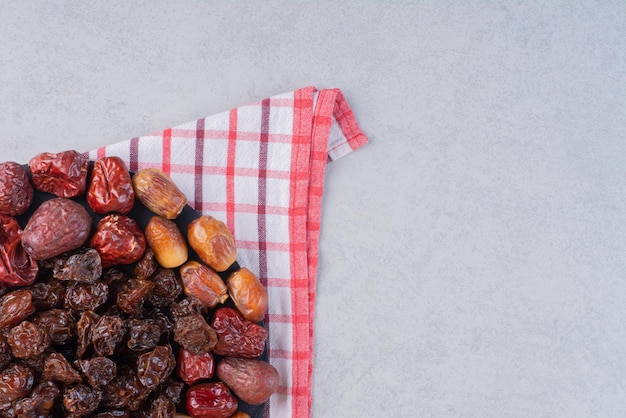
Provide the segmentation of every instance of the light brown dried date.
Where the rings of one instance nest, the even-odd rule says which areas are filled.
[[[69,150],[58,153],[41,153],[31,159],[28,164],[31,174],[33,183],[36,189],[45,192],[50,193],[63,198],[69,198],[84,194],[86,189],[88,167],[89,161],[87,157],[73,150]]]
[[[31,204],[33,199],[34,191],[26,171],[23,166],[15,162],[4,162],[0,164],[0,214],[5,215],[16,216],[22,214],[27,211]]]
[[[227,280],[228,291],[237,308],[245,319],[255,322],[260,322],[264,318],[268,305],[268,294],[267,290],[256,276],[248,268],[243,268],[231,274]]]
[[[156,214],[164,217],[168,219],[176,219],[187,203],[187,198],[170,178],[162,171],[155,168],[147,168],[139,171],[133,176],[132,181],[136,196],[147,208]]]
[[[139,227],[135,220],[124,215],[112,214],[104,217],[99,221],[95,232],[90,241],[89,245],[97,250],[100,255],[102,262],[102,267],[107,267],[120,264],[130,264],[140,260],[146,249],[146,240],[144,234]]]
[[[195,297],[211,308],[215,307],[218,303],[224,303],[228,296],[227,288],[220,276],[207,266],[195,261],[189,261],[180,268],[180,273],[185,294]]]
[[[135,196],[130,175],[125,164],[121,158],[113,156],[101,158],[95,162],[92,170],[91,179],[87,192],[86,200],[94,212],[100,214],[105,214],[111,212],[116,212],[124,214],[128,213],[133,208]]]
[[[158,264],[165,268],[173,268],[178,267],[187,261],[188,257],[188,251],[186,242],[176,223],[170,220],[160,216],[153,216],[148,222],[145,229],[145,234],[148,245],[154,252]]]
[[[204,215],[192,221],[188,227],[188,240],[190,245],[198,255],[202,261],[218,272],[222,272],[228,269],[236,260],[237,254],[235,242],[230,231],[223,222],[209,215]]]
[[[248,359],[229,357],[224,357],[217,367],[217,377],[225,383],[243,401],[252,405],[260,405],[268,400],[278,387],[279,381],[279,375],[277,370],[269,363],[259,360]]]
[[[56,198],[44,202],[37,208],[27,223],[22,236],[22,244],[27,253],[36,260],[43,260],[79,248],[84,244],[89,236],[91,225],[91,218],[83,206],[69,199]]]
[[[32,302],[32,293],[30,290],[22,289],[18,289],[4,295],[0,300],[0,329],[12,327],[25,319],[36,311],[35,307]]]

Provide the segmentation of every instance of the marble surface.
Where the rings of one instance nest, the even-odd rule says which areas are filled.
[[[73,148],[85,150],[202,117],[269,96],[309,85],[342,88],[370,142],[365,148],[327,167],[316,316],[313,417],[626,417],[626,1],[335,1],[306,2],[118,1],[39,1],[5,2],[0,8],[0,160],[26,161],[37,152]]]

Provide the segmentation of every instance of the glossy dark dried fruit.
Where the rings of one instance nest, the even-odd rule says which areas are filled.
[[[208,312],[208,307],[201,301],[194,297],[188,297],[183,299],[172,304],[171,308],[171,312],[175,319],[176,319],[192,314],[199,314],[204,315]]]
[[[87,241],[91,228],[91,219],[85,208],[78,203],[69,199],[55,198],[44,202],[37,208],[30,218],[24,230],[22,237],[22,244],[26,252],[33,258],[37,260],[44,260],[81,247]]]
[[[219,275],[209,267],[195,261],[189,261],[180,268],[180,273],[185,294],[195,297],[211,308],[215,307],[218,303],[224,303],[228,297],[227,287]]]
[[[88,382],[92,387],[97,389],[108,384],[117,374],[117,364],[112,360],[105,357],[94,357],[87,360],[77,360],[76,363]]]
[[[84,355],[91,346],[91,331],[92,329],[100,319],[99,315],[93,311],[90,310],[82,312],[76,326],[77,332],[77,344],[76,355],[78,359],[83,358]]]
[[[102,267],[108,267],[113,265],[126,264],[130,264],[140,260],[146,249],[146,240],[144,234],[139,227],[134,219],[124,215],[113,214],[103,217],[97,224],[96,231],[88,244],[99,252],[102,262]]]
[[[27,367],[18,363],[12,363],[0,372],[0,410],[8,408],[12,402],[25,396],[29,393],[34,383],[34,373]]]
[[[158,216],[153,216],[148,222],[145,229],[145,234],[148,245],[154,251],[155,257],[159,265],[165,268],[173,268],[178,267],[187,261],[188,257],[188,253],[187,244],[180,230],[174,221]]]
[[[110,410],[112,411],[107,411],[98,413],[92,416],[92,418],[130,418],[130,411],[126,410]]]
[[[50,345],[50,338],[45,330],[31,322],[27,321],[23,321],[18,325],[12,328],[9,333],[7,340],[12,352],[12,355],[17,358],[31,358],[41,355]]]
[[[187,202],[186,196],[180,190],[172,180],[162,171],[155,168],[147,168],[141,170],[134,175],[132,179],[133,185],[137,198],[150,210],[156,214],[162,216],[167,219],[174,219],[178,216],[185,206]]]
[[[125,312],[130,315],[136,316],[140,316],[145,301],[149,298],[154,285],[150,280],[131,279],[122,284],[117,294],[117,305]]]
[[[238,311],[229,307],[222,307],[215,312],[212,324],[212,328],[216,331],[218,337],[218,341],[214,349],[215,354],[234,357],[255,358],[260,356],[263,352],[265,348],[265,343],[268,336],[267,330],[263,327],[250,321],[244,319]]]
[[[171,346],[167,345],[158,346],[153,350],[143,354],[139,357],[137,367],[137,376],[143,385],[150,389],[154,389],[160,384],[166,380],[175,368],[176,362]]]
[[[74,369],[67,359],[61,353],[51,353],[45,358],[44,368],[42,377],[46,380],[67,384],[77,383],[81,381],[81,377],[78,371]]]
[[[143,257],[137,263],[134,269],[134,274],[135,278],[140,279],[147,279],[157,270],[158,266],[155,257],[154,251],[148,247],[145,252]]]
[[[124,214],[130,212],[134,205],[135,195],[130,175],[125,164],[121,158],[113,156],[100,158],[94,163],[91,175],[91,180],[88,187],[86,199],[89,205],[95,213],[104,214],[111,212],[116,212]]]
[[[60,345],[68,343],[76,334],[76,323],[70,311],[59,309],[52,309],[50,310],[42,311],[37,314],[34,319],[33,322],[45,330],[51,341],[51,345]]]
[[[83,384],[79,384],[70,388],[66,388],[63,397],[63,406],[66,411],[73,416],[82,416],[87,415],[93,412],[97,409],[102,397],[101,391],[92,388]]]
[[[50,280],[46,282],[37,282],[27,287],[32,293],[32,303],[38,311],[42,311],[62,306],[65,296],[65,286],[60,282],[56,280]]]
[[[45,381],[38,384],[33,390],[30,397],[22,399],[16,403],[15,410],[16,416],[22,418],[37,418],[50,416],[55,405],[56,400],[60,397],[61,392],[57,385],[49,381]]]
[[[39,154],[32,158],[28,164],[31,174],[33,183],[36,189],[45,192],[50,193],[63,198],[69,198],[84,194],[86,189],[88,166],[89,161],[87,157],[73,150],[70,150],[54,154],[48,152]]]
[[[173,418],[176,413],[176,407],[174,403],[169,399],[166,396],[160,395],[152,402],[149,412],[148,410],[148,416],[151,418]]]
[[[161,329],[158,324],[151,320],[129,319],[126,324],[128,329],[128,334],[127,347],[134,351],[143,351],[155,348],[158,344],[161,337]]]
[[[202,379],[209,379],[213,377],[215,365],[214,359],[211,353],[207,353],[198,355],[190,352],[184,348],[179,348],[177,355],[177,359],[176,370],[178,377],[182,379],[187,385],[191,385]]]
[[[218,272],[222,272],[228,269],[236,260],[237,254],[234,238],[226,225],[221,221],[209,215],[204,215],[192,221],[188,227],[188,239],[190,245],[198,255],[202,261]]]
[[[243,268],[233,273],[228,277],[227,282],[228,291],[237,308],[244,318],[254,322],[258,322],[262,321],[267,311],[268,303],[268,294],[267,290],[256,276],[248,268]]]
[[[5,366],[9,364],[12,358],[10,347],[8,344],[7,337],[4,333],[0,332],[0,370],[2,370]]]
[[[203,383],[195,385],[189,388],[186,395],[186,411],[195,418],[228,418],[236,412],[238,406],[238,402],[233,396],[227,386],[221,382],[216,382],[212,383]]]
[[[195,354],[203,354],[211,351],[215,346],[217,342],[217,336],[214,330],[208,324],[202,315],[198,314],[192,314],[177,319],[174,330],[174,340],[189,351]]]
[[[23,289],[19,289],[5,294],[0,300],[0,329],[11,327],[19,323],[34,313],[36,309],[32,302],[32,294],[30,290]]]
[[[178,380],[170,377],[163,383],[157,388],[157,393],[161,394],[172,401],[175,405],[179,405],[181,403],[184,384]]]
[[[23,166],[15,162],[4,162],[0,164],[0,215],[16,216],[22,214],[27,211],[31,204],[33,199],[34,191],[26,171]]]
[[[102,276],[102,265],[101,258],[97,250],[89,248],[69,255],[65,257],[58,257],[53,260],[53,277],[60,280],[66,280],[90,283],[94,283]]]
[[[108,286],[104,282],[98,281],[92,284],[77,282],[72,282],[67,286],[66,291],[64,305],[65,308],[81,311],[84,310],[95,310],[102,306],[107,301],[109,292]]]
[[[170,306],[178,297],[181,293],[183,288],[173,269],[158,269],[150,278],[154,285],[149,301],[153,306],[162,307]]]
[[[12,217],[4,215],[0,215],[0,286],[27,286],[35,281],[39,269],[36,261],[24,250],[21,239],[23,233],[16,219]]]
[[[116,346],[123,340],[126,332],[122,319],[118,316],[102,315],[96,324],[92,327],[90,332],[92,344],[97,354],[101,356],[110,356],[114,354]]]
[[[134,371],[129,369],[118,371],[118,375],[107,385],[103,387],[102,391],[103,395],[103,399],[102,403],[105,408],[127,408],[133,411],[139,409],[142,403],[148,396],[151,392],[140,381]]]
[[[268,400],[278,387],[280,377],[277,370],[269,363],[259,360],[228,357],[224,357],[217,366],[217,377],[226,384],[243,401],[252,405],[260,405]]]

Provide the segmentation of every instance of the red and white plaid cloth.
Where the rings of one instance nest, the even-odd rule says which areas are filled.
[[[313,86],[295,91],[275,96],[219,114],[124,142],[106,146],[89,152],[91,160],[106,156],[118,156],[124,159],[130,170],[135,171],[148,167],[155,167],[167,172],[188,198],[190,207],[203,214],[210,214],[226,223],[236,240],[239,264],[252,270],[269,289],[269,311],[265,320],[269,327],[269,359],[282,376],[279,392],[272,397],[265,415],[277,417],[310,417],[311,409],[314,310],[322,197],[326,164],[349,153],[365,144],[368,140],[360,129],[348,104],[339,89],[316,90]]]

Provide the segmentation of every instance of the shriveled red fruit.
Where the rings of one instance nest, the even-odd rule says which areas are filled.
[[[263,353],[268,335],[267,330],[263,327],[250,321],[244,319],[238,311],[229,307],[222,307],[216,311],[213,318],[212,327],[218,335],[218,341],[214,349],[214,353],[219,355],[235,357],[254,358],[258,357]]]
[[[186,411],[195,418],[228,418],[236,412],[238,406],[238,402],[233,396],[227,386],[221,382],[216,382],[212,383],[203,383],[195,385],[189,388],[186,395]]]
[[[34,191],[29,179],[26,171],[23,166],[15,162],[4,162],[0,164],[0,214],[14,216],[22,214],[30,207],[33,199]]]
[[[214,373],[214,359],[211,353],[195,354],[181,347],[178,351],[177,360],[177,374],[187,385],[191,385],[202,379],[210,379]]]
[[[31,159],[28,164],[31,174],[33,183],[36,189],[45,192],[53,194],[59,197],[69,198],[85,194],[87,180],[88,166],[89,161],[87,157],[74,150],[69,150],[64,152],[54,153],[47,152],[39,154]]]
[[[119,264],[130,264],[140,260],[146,249],[146,238],[134,219],[124,215],[112,214],[104,217],[99,221],[95,232],[90,241],[89,245],[97,250],[100,255],[103,268]]]
[[[95,162],[92,170],[90,183],[87,192],[86,200],[94,212],[100,214],[105,214],[111,212],[116,212],[124,214],[128,213],[133,207],[135,199],[135,195],[130,175],[125,164],[121,158],[113,156],[109,157],[103,157]]]
[[[247,403],[254,405],[260,405],[268,400],[278,387],[279,381],[279,375],[277,370],[269,363],[260,360],[226,357],[217,365],[217,374],[218,378],[227,384],[240,399]]]
[[[0,215],[0,286],[3,285],[12,287],[17,286],[26,286],[32,284],[35,280],[39,270],[37,262],[23,249],[21,238],[23,233],[16,219],[12,217],[4,215]]]

